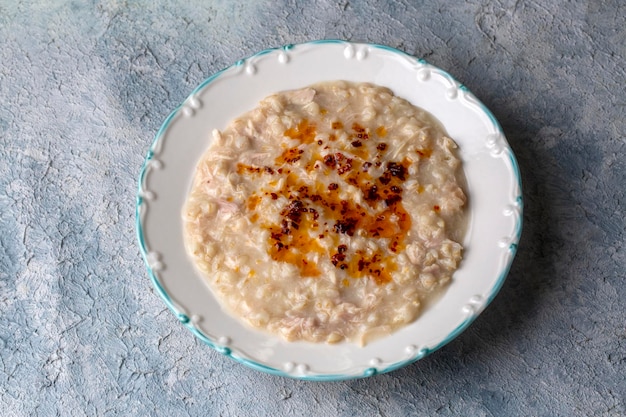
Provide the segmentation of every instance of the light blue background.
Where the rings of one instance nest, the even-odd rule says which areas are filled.
[[[126,2],[122,1],[19,3],[0,0],[0,325],[0,414],[10,416],[51,415],[203,415],[214,416],[301,415],[355,416],[454,415],[621,416],[626,414],[626,253],[624,248],[626,168],[624,153],[626,142],[626,5],[622,2],[491,1],[479,2],[270,2]],[[152,138],[167,115],[207,76],[264,48],[325,38],[335,38],[390,45],[445,69],[476,94],[498,117],[521,166],[525,201],[524,232],[511,273],[497,299],[464,334],[428,358],[399,371],[363,380],[331,383],[313,383],[275,377],[251,370],[207,348],[179,324],[152,288],[137,248],[134,227],[136,179]]]

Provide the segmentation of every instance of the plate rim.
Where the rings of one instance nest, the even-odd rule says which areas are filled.
[[[337,381],[364,378],[397,370],[420,360],[448,344],[469,327],[497,295],[504,283],[514,260],[522,233],[523,223],[523,199],[521,173],[515,156],[498,121],[493,114],[473,93],[446,71],[429,63],[424,59],[415,57],[403,51],[386,45],[362,42],[354,42],[337,39],[324,39],[276,47],[268,48],[242,59],[216,72],[202,81],[165,119],[151,142],[139,173],[135,206],[135,220],[136,234],[140,252],[150,279],[154,287],[169,309],[184,326],[203,342],[219,353],[253,369],[274,375],[297,379],[313,381]],[[152,259],[145,242],[142,220],[143,201],[149,199],[144,190],[145,179],[159,143],[175,116],[184,110],[184,105],[208,85],[230,69],[242,65],[247,61],[277,51],[289,51],[294,48],[305,46],[322,46],[328,44],[338,44],[356,47],[363,46],[385,50],[419,64],[428,66],[429,70],[442,76],[472,99],[482,113],[486,115],[505,145],[503,151],[506,151],[519,194],[514,198],[518,210],[511,242],[508,247],[509,255],[496,280],[479,311],[469,315],[441,341],[432,347],[420,349],[415,356],[408,359],[395,362],[382,369],[368,367],[360,374],[318,373],[299,375],[266,365],[239,354],[234,350],[226,346],[220,346],[195,325],[193,320],[179,308],[161,283],[156,273],[158,260]]]

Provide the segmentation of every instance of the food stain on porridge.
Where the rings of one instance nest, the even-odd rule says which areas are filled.
[[[369,84],[333,82],[273,95],[262,101],[258,108],[233,121],[224,132],[215,132],[215,140],[200,163],[184,212],[186,248],[224,306],[247,323],[280,335],[289,340],[337,342],[348,339],[362,344],[398,329],[416,319],[422,304],[432,292],[449,282],[461,259],[465,196],[461,188],[462,174],[454,143],[430,115],[393,95],[389,90]]]

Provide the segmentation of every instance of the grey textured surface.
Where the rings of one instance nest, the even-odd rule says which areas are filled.
[[[457,2],[325,1],[180,2],[123,1],[18,3],[0,0],[0,372],[0,414],[7,416],[54,415],[212,415],[219,416],[302,415],[349,416],[460,415],[483,416],[522,415],[551,416],[626,415],[626,249],[624,245],[626,169],[624,154],[626,142],[626,7],[623,0],[556,2],[514,0]],[[179,324],[152,289],[135,242],[134,209],[137,175],[152,138],[167,115],[207,76],[243,57],[269,47],[324,38],[336,38],[386,44],[423,58],[455,75],[493,110],[517,155],[523,175],[526,206],[524,234],[510,276],[496,300],[464,334],[428,358],[399,371],[363,380],[333,383],[310,383],[266,375],[246,368],[204,346]]]

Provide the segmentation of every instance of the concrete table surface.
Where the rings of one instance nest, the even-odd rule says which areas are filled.
[[[626,249],[624,245],[626,169],[626,4],[622,1],[549,1],[515,0],[454,2],[436,1],[212,1],[51,1],[19,2],[0,0],[0,369],[0,414],[4,416],[64,415],[260,416],[264,415],[367,416],[446,415],[483,416],[626,416]],[[134,228],[136,178],[152,138],[164,119],[205,77],[264,48],[325,38],[334,38],[390,45],[449,71],[495,112],[518,158],[524,183],[524,233],[512,270],[498,297],[465,333],[429,357],[396,372],[348,382],[312,383],[271,376],[251,370],[211,350],[180,325],[152,288],[137,247]]]

